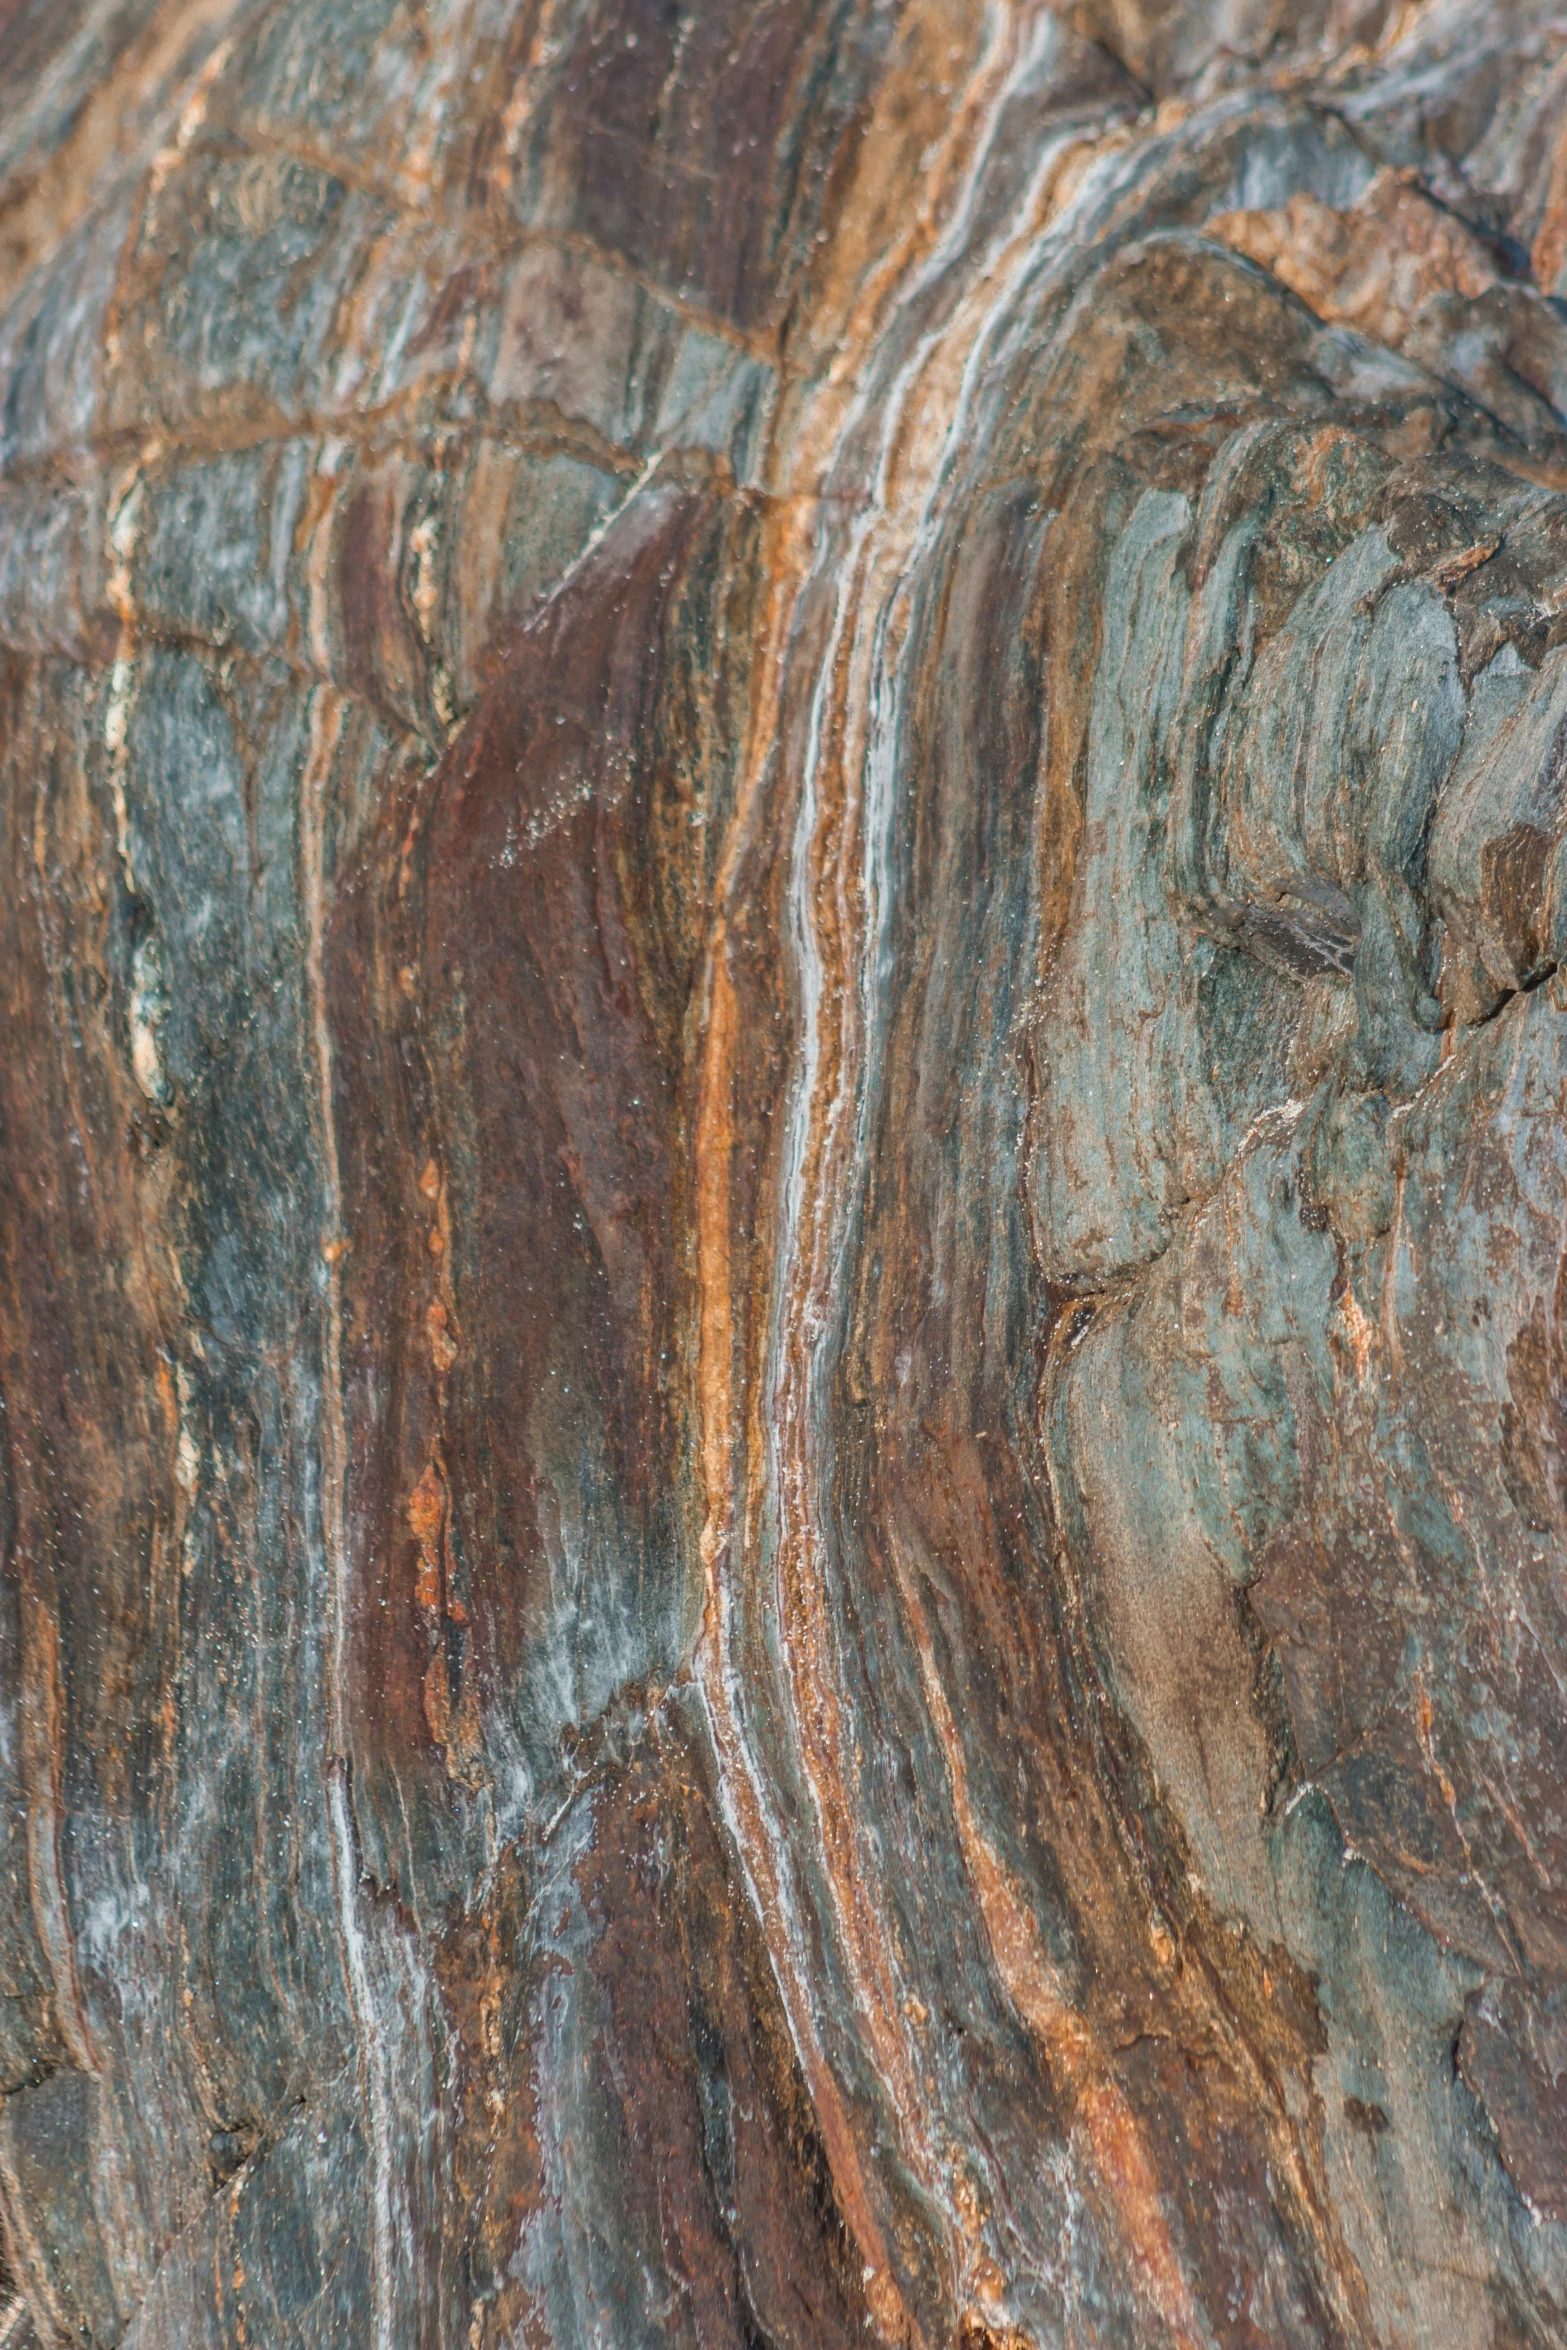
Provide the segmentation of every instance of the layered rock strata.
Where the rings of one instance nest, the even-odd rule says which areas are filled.
[[[1543,0],[1031,6],[1024,0],[526,0],[77,0],[0,25],[0,1789],[0,2339],[165,2350],[598,2350],[1044,2350],[1045,2344],[1509,2350],[1567,2340],[1567,27]]]

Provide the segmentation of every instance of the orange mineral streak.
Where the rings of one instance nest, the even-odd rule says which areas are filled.
[[[451,1327],[451,1317],[445,1304],[439,1300],[431,1301],[426,1312],[426,1329],[433,1362],[438,1375],[443,1376],[450,1370],[457,1357],[458,1346]]]
[[[815,1493],[809,1365],[813,1333],[827,1309],[833,1221],[846,1142],[843,1131],[858,1040],[849,952],[856,924],[847,844],[858,830],[858,796],[847,779],[862,772],[858,757],[849,767],[839,758],[817,780],[821,814],[809,855],[817,950],[822,967],[822,993],[843,1008],[842,1024],[823,1024],[798,1194],[801,1204],[784,1328],[800,1335],[785,1348],[786,1373],[775,1405],[777,1497],[780,1523],[776,1602],[795,1742],[816,1817],[816,1847],[868,2050],[903,2127],[906,2157],[932,2184],[928,2116],[881,1904],[879,1874],[859,1832],[860,1805],[844,1767],[855,1741],[841,1696],[843,1676],[829,1604]],[[847,706],[846,683],[834,695],[834,708]],[[846,666],[853,649],[845,644],[838,659]]]
[[[699,1308],[698,1393],[707,1517],[701,1545],[705,1579],[704,1621],[695,1661],[717,1752],[730,1817],[778,1972],[796,2046],[811,2091],[839,2202],[866,2262],[865,2296],[880,2339],[895,2346],[922,2342],[892,2275],[886,2243],[870,2202],[853,2126],[817,2037],[806,1986],[782,1960],[787,1941],[774,1844],[747,1758],[730,1688],[733,1665],[726,1573],[734,1555],[727,1535],[732,1515],[733,1308],[731,1295],[729,1166],[732,1147],[737,1013],[723,921],[719,920],[710,951],[704,1069],[695,1139]]]
[[[1567,130],[1558,139],[1551,165],[1545,208],[1533,244],[1531,258],[1534,281],[1547,295],[1560,293],[1563,275],[1567,270]]]
[[[1497,272],[1483,243],[1459,221],[1426,198],[1412,173],[1384,170],[1353,209],[1339,212],[1312,195],[1296,193],[1282,209],[1229,212],[1209,222],[1207,232],[1272,272],[1326,321],[1347,323],[1399,349],[1427,300],[1450,291],[1475,300],[1497,281]]]
[[[956,1823],[1000,1982],[1017,2015],[1040,2048],[1053,2077],[1070,2098],[1088,2139],[1098,2177],[1121,2217],[1128,2243],[1154,2306],[1180,2350],[1197,2350],[1206,2336],[1164,2216],[1158,2175],[1138,2125],[1090,2025],[1064,1998],[1031,1912],[980,1824],[970,1800],[962,1745],[948,1705],[920,1607],[905,1577],[901,1576],[917,1644],[924,1695],[945,1756]]]
[[[777,1469],[780,1533],[777,1573],[779,1625],[798,1750],[816,1812],[818,1856],[832,1898],[842,1949],[854,1981],[857,2007],[878,2072],[907,2129],[909,2158],[922,2168],[928,2159],[925,2107],[879,1897],[879,1875],[863,1845],[857,1824],[861,1809],[843,1766],[854,1745],[852,1728],[841,1702],[842,1671],[829,1606],[815,1488],[809,1380],[810,1332],[827,1310],[832,1210],[837,1190],[826,1173],[848,1091],[842,1079],[856,1040],[842,1029],[824,1031],[816,1097],[801,1177],[802,1212],[797,1241],[797,1275],[784,1323],[801,1341],[787,1350],[788,1369],[777,1407]],[[819,942],[827,992],[847,1006],[852,998],[840,946],[851,910],[823,887],[817,891]],[[825,828],[829,845],[841,824],[828,817]],[[842,775],[835,779],[841,808]],[[835,859],[827,872],[842,873]]]
[[[445,1579],[444,1554],[448,1503],[445,1475],[438,1454],[433,1454],[406,1504],[407,1519],[420,1553],[415,1585],[416,1604],[429,1616],[438,1617],[441,1612]]]
[[[899,628],[878,640],[875,617],[896,610],[911,548],[928,514],[964,367],[995,309],[996,287],[984,278],[955,303],[951,318],[906,383],[897,412],[887,420],[885,502],[858,542],[853,572],[838,594],[836,624],[815,687],[822,709],[814,782],[817,821],[806,850],[806,879],[821,1002],[812,1095],[806,1114],[793,1253],[794,1277],[784,1311],[786,1369],[776,1407],[779,1632],[801,1762],[815,1807],[819,1851],[869,2050],[904,2129],[904,2156],[933,2188],[930,2119],[879,1897],[879,1875],[856,1826],[862,1809],[844,1765],[853,1742],[844,1708],[816,1506],[811,1396],[805,1367],[829,1300],[837,1209],[852,1178],[854,1085],[865,1042],[857,975],[864,956],[864,792],[875,663],[896,668]],[[971,159],[1015,59],[1022,30],[1014,24],[988,55],[959,116],[949,187]],[[1032,236],[1048,198],[1042,193],[1016,241]],[[853,418],[837,410],[832,432],[844,434]],[[920,257],[917,238],[905,260]]]
[[[847,1761],[853,1751],[818,1521],[808,1365],[830,1293],[837,1213],[852,1179],[855,1082],[865,1043],[858,976],[866,950],[864,793],[876,662],[895,670],[901,644],[900,590],[916,540],[932,511],[964,372],[977,341],[994,322],[1007,265],[1050,217],[1048,177],[993,268],[955,246],[953,306],[902,382],[893,412],[870,416],[858,396],[871,350],[959,202],[1034,27],[1032,14],[974,16],[963,28],[939,10],[915,17],[903,36],[911,73],[929,78],[939,51],[942,137],[895,216],[905,225],[867,267],[864,246],[847,239],[824,266],[839,291],[826,304],[843,319],[834,363],[808,404],[787,416],[788,477],[802,492],[772,511],[772,596],[752,716],[750,763],[720,880],[720,905],[735,881],[789,701],[804,690],[819,706],[804,879],[820,991],[811,1097],[805,1108],[779,1392],[773,1402],[773,1459],[780,1527],[776,1603],[793,1732],[815,1814],[817,1851],[867,2048],[900,2124],[904,2155],[945,2208],[925,2085],[882,1907],[880,1873],[860,1836],[861,1806]],[[735,1008],[721,919],[710,954],[707,1048],[697,1134],[706,1613],[700,1664],[734,1817],[781,1975],[793,1976],[791,1940],[779,1916],[779,1855],[730,1690],[738,1677],[725,1576],[734,1563],[734,1340],[728,1194]],[[882,2268],[846,2118],[815,2047],[809,1984],[787,1980],[785,1998],[823,2116],[835,2177],[871,2267]],[[830,545],[840,521],[831,502],[813,510],[811,492],[827,485],[852,436],[870,431],[882,443],[872,511],[850,547]],[[892,127],[874,128],[861,152],[902,184],[909,92],[902,93]],[[826,617],[802,592],[834,557],[849,567]],[[753,1486],[768,1482],[766,1431],[750,1447]],[[1098,2095],[1087,2102],[1105,2132],[1111,2109]]]
[[[733,1145],[734,991],[728,969],[725,930],[721,920],[716,928],[711,955],[705,1057],[695,1145],[697,1203],[699,1307],[698,1386],[706,1519],[702,1541],[710,1611],[714,1600],[714,1570],[730,1514],[730,1473],[733,1319],[730,1285],[729,1155]]]
[[[85,214],[111,170],[128,168],[160,143],[174,121],[187,142],[200,123],[209,93],[232,49],[232,40],[211,44],[232,13],[228,0],[166,0],[78,110],[69,133],[48,155],[17,172],[0,211],[0,302],[8,302],[27,274],[60,245]],[[39,101],[49,95],[47,78]],[[153,154],[154,174],[162,155]]]
[[[954,8],[939,3],[910,13],[858,153],[856,178],[839,209],[837,231],[822,268],[812,320],[813,340],[834,357],[804,417],[783,408],[779,423],[791,450],[789,478],[802,485],[825,481],[860,384],[865,356],[895,310],[913,272],[936,244],[987,126],[991,110],[1040,10],[1001,11],[973,6]]]

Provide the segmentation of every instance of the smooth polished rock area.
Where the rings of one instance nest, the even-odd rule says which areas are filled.
[[[1567,14],[1530,0],[23,0],[0,19],[0,2344],[210,2350],[1517,2350],[1567,2343]]]

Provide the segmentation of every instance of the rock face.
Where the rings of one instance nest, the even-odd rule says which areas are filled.
[[[1119,0],[1054,10],[1019,0],[67,0],[0,23],[0,1860],[0,2340],[167,2350],[1045,2350],[1045,2345],[1503,2350],[1567,2341],[1567,32],[1549,0]]]

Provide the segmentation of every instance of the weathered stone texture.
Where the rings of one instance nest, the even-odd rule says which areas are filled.
[[[1567,2341],[1567,30],[1547,0],[757,1],[74,0],[0,22],[0,2182],[7,2342],[278,2350],[1054,2350],[1510,2350]]]

